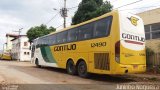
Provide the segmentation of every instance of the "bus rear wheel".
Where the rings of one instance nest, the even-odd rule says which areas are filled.
[[[67,73],[73,75],[77,74],[76,73],[76,68],[73,61],[71,60],[70,59],[67,63],[66,70],[67,68]]]
[[[85,61],[80,61],[80,63],[78,65],[78,74],[80,77],[87,78],[89,75],[87,71],[87,65]]]

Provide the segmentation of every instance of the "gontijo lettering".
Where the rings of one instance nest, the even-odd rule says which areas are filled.
[[[54,47],[54,51],[63,51],[76,50],[76,44],[69,44],[71,45],[66,45],[56,46]]]
[[[133,40],[138,41],[145,42],[145,38],[143,37],[138,36],[129,34],[123,33],[122,34],[122,38],[125,39]]]

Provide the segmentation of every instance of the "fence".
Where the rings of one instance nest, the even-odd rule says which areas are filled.
[[[156,67],[159,67],[160,65],[160,53],[154,53],[150,52],[152,53],[147,52],[146,55],[146,62],[148,69]]]

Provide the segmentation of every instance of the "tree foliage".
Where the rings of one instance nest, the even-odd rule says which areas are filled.
[[[81,0],[83,1],[79,4],[78,9],[75,14],[73,18],[72,19],[72,25],[73,25],[83,22],[87,20],[89,20],[96,17],[104,14],[111,11],[113,7],[110,3],[110,2],[107,1],[103,3],[103,0]]]
[[[32,27],[27,31],[27,35],[29,39],[29,42],[32,42],[32,40],[37,38],[48,34],[52,32],[55,32],[57,30],[53,27],[51,27],[47,28],[47,26],[42,24],[43,25]]]

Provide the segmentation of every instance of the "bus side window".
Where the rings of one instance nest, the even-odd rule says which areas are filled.
[[[108,36],[110,31],[111,23],[111,19],[112,17],[111,16],[97,21],[96,20],[95,24],[94,37],[101,37]]]
[[[62,42],[65,43],[67,42],[68,31],[64,31],[63,33],[62,31]]]
[[[79,28],[79,35],[78,39],[81,40],[91,39],[93,36],[93,29],[94,23],[91,23],[84,25]]]
[[[74,29],[69,30],[68,33],[68,41],[67,39],[68,42],[77,41],[78,37],[77,39],[78,35],[78,30],[74,28]]]
[[[57,35],[57,43],[60,43],[60,38],[61,40],[60,34],[59,32]]]
[[[56,35],[54,34],[52,36],[51,34],[49,41],[50,39],[50,45],[56,44]]]
[[[35,49],[35,45],[32,45],[31,54],[32,59],[34,57]]]
[[[63,43],[67,42],[67,31],[63,31],[65,32],[61,32],[57,34],[57,42],[59,43]]]
[[[37,48],[39,48],[41,44],[40,45],[41,42],[39,38],[37,41],[36,49]]]

